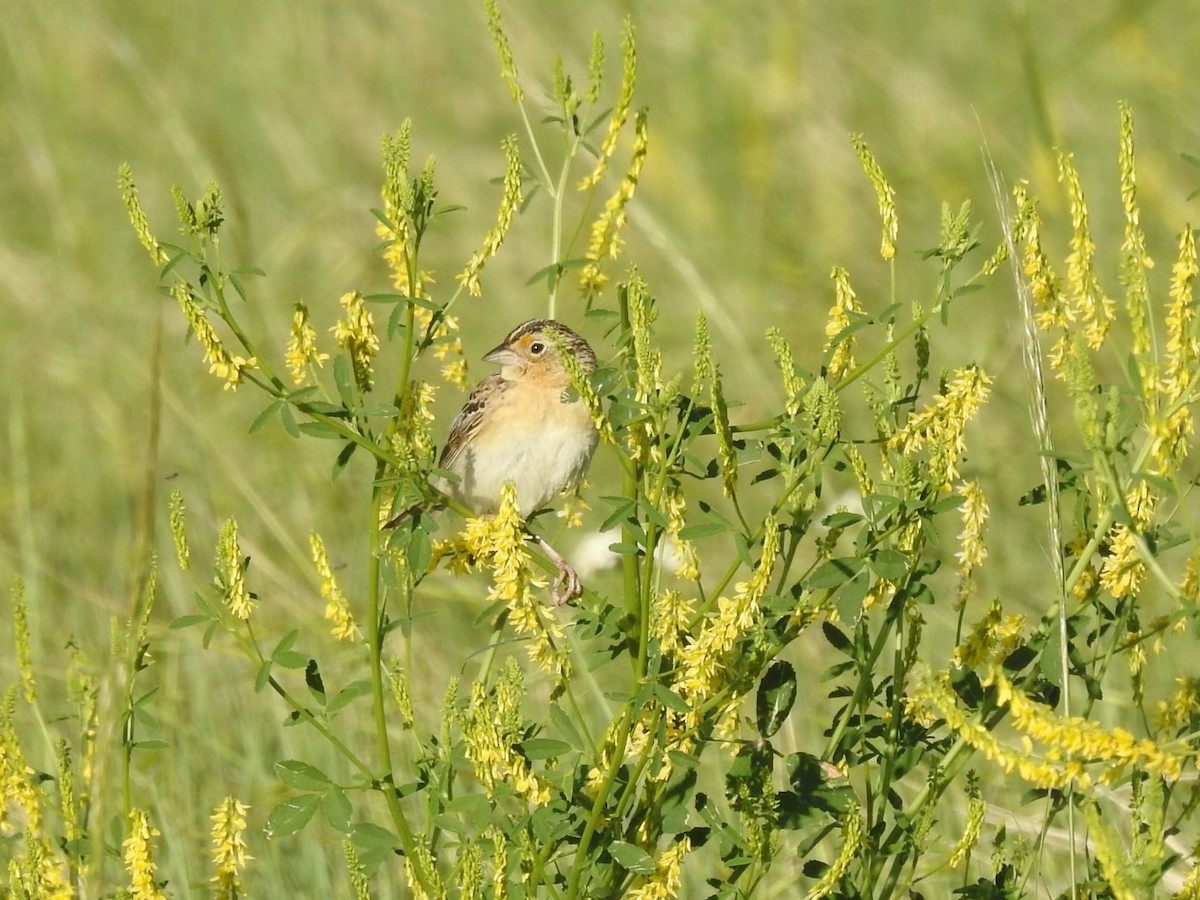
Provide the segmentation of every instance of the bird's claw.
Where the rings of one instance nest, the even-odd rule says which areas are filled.
[[[555,606],[565,605],[582,594],[582,587],[579,577],[573,568],[564,561],[558,561],[558,567],[559,573],[551,587],[551,598]]]

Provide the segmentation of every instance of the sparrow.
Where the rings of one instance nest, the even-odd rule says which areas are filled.
[[[482,359],[500,366],[500,371],[485,378],[475,386],[452,423],[437,468],[456,474],[456,481],[436,474],[430,481],[435,488],[480,515],[497,513],[505,481],[514,483],[520,515],[526,519],[560,493],[579,484],[596,448],[598,435],[587,406],[578,396],[570,399],[571,377],[561,355],[570,353],[583,376],[596,370],[596,355],[586,341],[566,325],[551,319],[534,319],[518,325]],[[532,536],[560,570],[551,592],[557,605],[581,594],[580,579],[568,562],[540,536]]]

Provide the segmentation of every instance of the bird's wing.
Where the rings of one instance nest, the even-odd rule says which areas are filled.
[[[486,407],[497,400],[500,395],[512,384],[498,374],[492,374],[478,383],[468,397],[464,405],[451,424],[448,436],[437,466],[443,469],[449,469],[465,447],[469,444],[477,433],[484,420]]]

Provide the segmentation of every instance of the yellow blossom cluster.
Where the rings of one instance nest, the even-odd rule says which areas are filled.
[[[525,546],[526,538],[523,521],[520,516],[515,487],[509,482],[503,486],[500,507],[495,516],[469,518],[455,541],[439,543],[435,548],[435,559],[450,557],[449,568],[460,571],[479,563],[487,565],[492,571],[492,584],[488,597],[490,602],[503,601],[509,609],[509,620],[515,631],[529,640],[528,654],[540,669],[564,677],[570,663],[557,645],[563,635],[556,621],[545,612],[534,596],[534,588],[544,587],[546,583],[533,577],[531,558]]]
[[[372,383],[372,360],[378,354],[380,347],[379,339],[375,331],[373,315],[366,305],[363,295],[358,290],[344,294],[339,300],[344,310],[344,316],[332,328],[338,346],[348,351],[352,364],[356,382],[362,390],[370,390]]]
[[[159,831],[150,827],[147,815],[144,811],[136,808],[129,811],[127,826],[127,835],[122,844],[124,864],[129,878],[129,890],[132,900],[163,900],[164,896],[159,889],[155,881],[157,867],[153,859],[153,839],[159,835]]]
[[[334,638],[341,640],[353,640],[358,634],[358,629],[354,621],[347,599],[335,579],[323,539],[314,531],[309,538],[311,550],[320,585],[321,596],[327,601],[324,617],[333,623],[332,634]]]
[[[835,297],[826,322],[824,352],[833,352],[827,365],[828,379],[837,383],[855,368],[854,349],[855,339],[853,334],[843,334],[853,321],[852,316],[862,314],[863,311],[849,282],[849,273],[844,267],[834,267],[830,276],[834,283]]]
[[[691,842],[689,836],[684,836],[661,854],[655,864],[654,870],[643,883],[634,888],[627,896],[632,900],[672,900],[677,897],[681,886],[681,870],[682,860],[691,851]]]
[[[852,143],[866,174],[876,193],[879,211],[883,224],[882,238],[880,252],[883,259],[891,260],[895,255],[898,232],[898,217],[894,189],[887,180],[878,162],[861,135],[851,135]]]
[[[224,347],[204,312],[191,294],[189,287],[182,281],[173,286],[172,293],[179,305],[193,333],[204,349],[205,361],[209,363],[211,373],[225,380],[225,389],[234,390],[243,381],[244,371],[258,367],[255,358],[246,359],[239,356],[232,356]]]
[[[596,165],[590,173],[582,179],[578,186],[579,190],[587,190],[599,184],[607,169],[608,164],[615,152],[620,133],[626,123],[636,87],[637,63],[635,37],[631,21],[627,18],[624,24],[622,44],[623,56],[622,81],[617,100],[610,116],[605,135],[601,143]],[[593,103],[598,97],[598,91],[593,91]],[[593,76],[593,84],[598,86],[598,78]]]
[[[307,307],[302,303],[297,303],[294,308],[289,340],[285,352],[285,362],[294,384],[301,385],[308,379],[313,366],[320,367],[329,359],[329,355],[318,351],[316,346],[317,334],[310,322]]]
[[[515,747],[521,736],[519,707],[524,694],[523,678],[515,661],[510,658],[503,674],[491,692],[483,683],[473,682],[470,705],[464,715],[462,726],[468,756],[482,785],[489,796],[493,796],[498,784],[511,784],[530,805],[546,804],[550,798],[549,788],[532,772],[528,761]]]
[[[957,667],[974,668],[984,664],[1001,663],[1020,645],[1027,620],[1024,615],[1014,614],[1005,616],[1000,601],[993,600],[987,613],[972,629],[970,633],[954,650],[953,661]]]
[[[521,163],[516,135],[509,135],[504,139],[503,146],[506,162],[502,197],[496,224],[487,232],[482,248],[473,254],[463,272],[458,275],[458,280],[465,284],[470,296],[481,296],[481,288],[479,275],[488,259],[494,256],[505,239],[513,218],[523,200]]]
[[[586,257],[588,261],[581,271],[580,280],[581,291],[588,296],[598,293],[608,279],[601,271],[603,260],[618,257],[622,245],[620,234],[626,223],[626,208],[635,193],[648,148],[648,121],[645,111],[639,111],[635,116],[635,127],[634,144],[630,164],[618,188],[607,201],[603,210],[592,225]]]
[[[211,817],[213,825],[211,835],[214,846],[213,859],[216,872],[212,879],[217,897],[232,900],[243,895],[239,876],[240,872],[252,857],[248,855],[244,835],[247,827],[246,814],[249,808],[230,795],[216,807]]]
[[[224,524],[218,538],[216,560],[216,567],[223,577],[222,586],[226,604],[231,613],[238,619],[247,620],[253,610],[254,602],[245,581],[245,565],[238,539],[238,524],[232,516]]]
[[[773,519],[768,518],[763,525],[763,544],[759,562],[749,580],[736,585],[733,597],[720,597],[717,602],[717,610],[706,617],[699,631],[678,654],[678,674],[672,688],[690,703],[687,726],[694,726],[698,707],[717,693],[728,680],[729,653],[758,621],[760,614],[759,603],[765,594],[775,567],[779,543],[778,529]]]
[[[956,370],[944,391],[936,395],[932,403],[923,409],[913,413],[899,430],[888,439],[888,448],[908,455],[928,444],[930,448],[929,477],[932,484],[941,491],[949,490],[958,476],[958,462],[965,449],[965,428],[990,393],[991,377],[974,364]]]
[[[1037,788],[1074,786],[1083,790],[1097,782],[1110,783],[1132,767],[1175,782],[1182,774],[1184,759],[1151,740],[1137,738],[1122,728],[1106,729],[1092,721],[1076,716],[1060,717],[1019,690],[996,665],[988,665],[981,683],[996,688],[998,705],[1007,707],[1012,725],[1021,736],[1021,751],[1003,745],[995,733],[962,711],[949,684],[949,673],[944,672],[934,679],[926,679],[906,700],[908,715],[926,724],[941,717],[949,729],[1007,772],[1014,771]],[[1035,742],[1045,748],[1040,757],[1034,753]],[[1103,766],[1097,777],[1089,770],[1089,766]]]

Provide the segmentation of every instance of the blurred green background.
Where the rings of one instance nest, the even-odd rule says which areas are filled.
[[[262,266],[245,319],[282,349],[292,303],[306,300],[317,322],[332,324],[343,291],[387,289],[369,208],[378,205],[380,136],[412,117],[414,159],[437,155],[441,200],[468,207],[427,241],[427,263],[446,287],[494,219],[503,134],[520,130],[477,2],[205,2],[7,0],[0,32],[0,355],[6,372],[0,457],[0,575],[25,577],[44,680],[53,682],[71,638],[104,670],[110,617],[127,616],[137,581],[147,503],[161,533],[167,492],[178,486],[188,500],[196,563],[205,567],[215,529],[227,514],[239,516],[256,586],[279,618],[324,633],[305,541],[317,527],[344,562],[356,559],[365,490],[361,470],[330,484],[331,446],[290,440],[278,429],[246,434],[262,403],[249,389],[229,395],[207,374],[176,310],[155,293],[155,273],[128,226],[115,184],[118,164],[131,163],[154,228],[174,239],[173,182],[195,197],[213,177],[227,197],[224,263]],[[693,318],[702,309],[714,326],[716,351],[746,418],[780,392],[761,332],[778,323],[806,368],[818,367],[833,264],[846,266],[868,311],[889,303],[890,272],[879,259],[876,202],[846,135],[862,132],[897,190],[900,218],[897,300],[928,299],[937,273],[919,254],[936,244],[940,204],[972,200],[986,255],[1001,237],[982,158],[985,146],[1006,179],[1030,178],[1059,248],[1065,248],[1065,216],[1051,148],[1073,150],[1092,204],[1102,275],[1114,292],[1121,212],[1117,192],[1117,101],[1129,100],[1135,114],[1143,221],[1163,284],[1200,175],[1179,154],[1200,151],[1200,19],[1194,4],[1147,2],[953,4],[765,2],[558,3],[506,0],[502,12],[531,107],[539,110],[556,54],[582,79],[595,30],[607,39],[610,85],[618,79],[621,19],[637,26],[640,105],[650,108],[651,151],[632,210],[627,250],[659,299],[669,366],[686,368]],[[146,764],[145,800],[180,810],[171,832],[202,845],[207,812],[231,788],[263,815],[274,799],[270,763],[295,748],[277,746],[279,707],[251,693],[245,665],[199,651],[194,636],[162,633],[155,675],[172,701],[156,709],[173,746],[170,762]],[[1048,579],[1038,513],[1015,505],[1038,476],[1029,436],[1016,300],[1006,274],[954,312],[949,335],[934,331],[935,364],[978,362],[997,377],[996,396],[973,429],[973,471],[984,478],[995,519],[983,592],[1023,598],[1036,611]],[[544,296],[525,280],[549,262],[545,223],[530,216],[484,275],[484,297],[458,306],[472,361],[516,322],[544,311]],[[166,556],[157,624],[190,610],[190,591]],[[155,321],[164,323],[160,445],[151,449]],[[438,621],[469,630],[482,584],[471,583]],[[287,875],[317,897],[331,866],[319,859]],[[170,855],[175,884],[194,878],[183,846]],[[446,673],[431,671],[426,700],[439,701]],[[576,325],[582,312],[567,300],[559,315]],[[444,416],[462,400],[443,390]],[[259,844],[256,856],[287,852]]]

